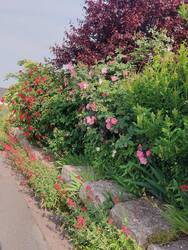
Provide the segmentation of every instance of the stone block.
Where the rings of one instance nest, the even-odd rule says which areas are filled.
[[[178,240],[165,245],[154,245],[154,244],[149,246],[148,249],[149,250],[188,250],[188,238],[183,239],[179,240]]]
[[[91,204],[97,207],[103,204],[108,201],[108,199],[112,200],[115,204],[121,201],[126,201],[135,198],[130,193],[126,192],[125,191],[122,187],[115,183],[116,182],[105,180],[99,180],[101,181],[91,182],[85,182],[81,188],[79,194],[79,196],[82,201],[85,205]]]
[[[149,201],[148,199],[142,198],[135,200],[131,200],[124,203],[120,203],[116,205],[112,208],[110,212],[110,216],[114,224],[120,229],[124,224],[130,233],[131,236],[136,240],[139,245],[145,248],[151,243],[162,243],[167,242],[175,238],[175,234],[168,222],[162,217],[160,210],[157,205],[153,204],[153,201]]]

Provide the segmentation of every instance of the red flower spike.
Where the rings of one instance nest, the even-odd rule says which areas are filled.
[[[59,183],[55,183],[54,186],[54,188],[58,191],[62,190],[61,189],[61,185]]]
[[[108,224],[112,225],[113,224],[113,220],[110,216],[108,219]]]
[[[63,183],[64,183],[63,177],[59,175],[58,177],[57,175],[57,179]]]
[[[76,203],[73,199],[69,198],[67,198],[67,202],[66,200],[68,207],[72,208],[76,208]]]
[[[85,190],[87,191],[91,191],[92,189],[90,185],[86,185]]]
[[[80,229],[84,227],[85,227],[86,223],[85,218],[84,220],[84,216],[83,218],[81,215],[77,217],[77,221],[75,225],[75,228]]]
[[[181,191],[185,192],[188,191],[188,185],[181,185],[180,187]]]
[[[121,231],[128,237],[130,234],[130,230],[124,225],[122,225]]]
[[[4,145],[4,150],[7,151],[11,151],[12,147],[11,145],[7,144]]]
[[[86,212],[87,210],[87,208],[86,207],[82,207],[81,210],[82,212]]]

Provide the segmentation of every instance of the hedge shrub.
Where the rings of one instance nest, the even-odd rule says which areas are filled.
[[[136,74],[133,66],[123,63],[121,54],[114,60],[109,59],[107,63],[101,62],[90,68],[81,64],[75,67],[69,63],[67,69],[55,70],[52,66],[32,63],[26,63],[23,70],[17,75],[18,83],[10,90],[7,100],[14,115],[12,118],[16,126],[23,130],[25,135],[32,140],[37,141],[49,148],[57,158],[64,157],[69,154],[86,155],[90,164],[106,178],[113,178],[134,193],[141,194],[146,190],[159,198],[180,204],[182,203],[180,185],[186,184],[188,177],[187,163],[188,157],[188,49],[183,44],[177,53],[168,51],[160,55],[155,55],[150,63],[145,66],[143,71]]]

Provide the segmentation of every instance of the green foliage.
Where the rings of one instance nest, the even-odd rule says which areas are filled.
[[[159,29],[153,28],[155,29],[150,29],[148,33],[148,37],[144,37],[138,33],[135,35],[135,39],[137,47],[134,50],[131,54],[132,58],[132,60],[136,66],[141,68],[146,62],[152,62],[155,55],[165,55],[163,54],[167,51],[173,50],[172,49],[173,40],[167,36],[167,32],[165,30],[161,31],[157,30]]]
[[[58,71],[50,65],[28,64],[18,76],[18,84],[10,90],[7,100],[10,104],[10,108],[14,113],[15,124],[20,126],[29,138],[39,142],[47,148],[51,150],[57,159],[73,156],[83,156],[87,158],[88,165],[93,167],[94,171],[105,178],[114,179],[132,192],[140,195],[144,192],[150,192],[156,196],[169,201],[169,196],[174,197],[172,202],[181,206],[181,199],[178,187],[187,183],[188,177],[187,161],[188,157],[188,49],[184,44],[176,53],[169,50],[170,42],[165,32],[151,31],[151,40],[142,38],[136,42],[138,46],[132,55],[132,61],[126,64],[120,52],[114,60],[108,57],[106,61],[102,61],[90,68],[80,64],[76,66],[69,65],[64,69]],[[139,62],[139,56],[146,55],[148,46],[153,49],[152,58],[141,72],[135,72],[135,64]]]
[[[187,23],[188,25],[188,5],[183,3],[183,4],[180,5],[179,9],[178,13],[179,11],[179,14],[183,20],[185,20]]]
[[[0,151],[3,150],[3,146],[2,143],[6,143],[7,142],[7,138],[6,131],[7,131],[9,126],[8,125],[8,112],[7,108],[3,105],[0,105],[0,143],[1,141],[0,146]]]
[[[176,230],[185,234],[188,235],[188,206],[183,209],[179,209],[173,206],[168,205],[167,207],[166,205],[166,210],[164,214],[164,215],[166,218],[172,225]]]
[[[79,200],[78,194],[82,181],[73,176],[73,183],[69,185],[64,183],[62,178],[58,174],[57,169],[53,166],[48,166],[38,160],[29,158],[28,148],[26,152],[19,144],[9,141],[9,147],[14,150],[7,151],[8,157],[16,168],[18,170],[26,177],[29,185],[33,190],[35,195],[38,199],[42,207],[46,209],[52,210],[61,217],[63,231],[68,233],[75,248],[79,250],[81,249],[85,250],[90,249],[96,250],[101,249],[101,250],[106,249],[117,250],[121,249],[130,250],[140,250],[136,243],[129,237],[128,239],[125,234],[111,225],[107,223],[108,219],[106,214],[102,210],[98,210],[91,208],[87,210]],[[81,217],[81,222],[77,219]]]

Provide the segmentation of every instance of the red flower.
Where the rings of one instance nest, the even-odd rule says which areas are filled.
[[[90,185],[86,185],[85,190],[87,191],[91,191],[91,186]]]
[[[180,188],[183,192],[188,191],[188,185],[181,185]]]
[[[7,144],[4,145],[4,150],[7,151],[11,151],[12,148],[11,145]]]
[[[29,73],[28,71],[29,75],[30,77],[33,73],[32,69],[29,69]]]
[[[87,208],[86,207],[82,207],[81,210],[82,212],[86,212],[87,210]]]
[[[130,230],[124,225],[122,225],[121,231],[127,236],[131,235],[130,234]]]
[[[28,170],[27,177],[30,178],[34,175],[33,174],[32,170]]]
[[[24,114],[20,113],[20,121],[23,121],[25,117]]]
[[[77,219],[77,221],[75,225],[75,228],[79,229],[83,228],[86,224],[86,223],[85,219],[81,216],[78,216]]]
[[[110,216],[108,219],[108,224],[112,225],[113,224],[113,220]]]
[[[67,198],[67,202],[66,200],[68,206],[71,208],[76,208],[76,204],[74,200],[70,198]]]
[[[62,190],[61,189],[61,185],[59,183],[55,183],[54,186],[54,188],[58,191]]]
[[[35,85],[38,85],[40,82],[41,78],[42,77],[38,76],[35,81]]]
[[[30,133],[28,132],[23,132],[23,134],[25,137],[29,137]]]
[[[34,153],[30,153],[30,160],[32,161],[36,161],[37,159],[35,154]]]
[[[57,179],[61,181],[63,184],[64,182],[63,177],[59,175],[58,177],[57,175]]]
[[[41,116],[40,112],[35,112],[34,115],[37,119],[38,118]]]
[[[41,95],[43,92],[43,90],[41,89],[39,89],[36,91],[38,95]]]
[[[2,97],[0,100],[0,102],[4,103],[5,99],[5,97]]]
[[[31,131],[33,130],[33,127],[31,126],[29,126],[28,130]]]

